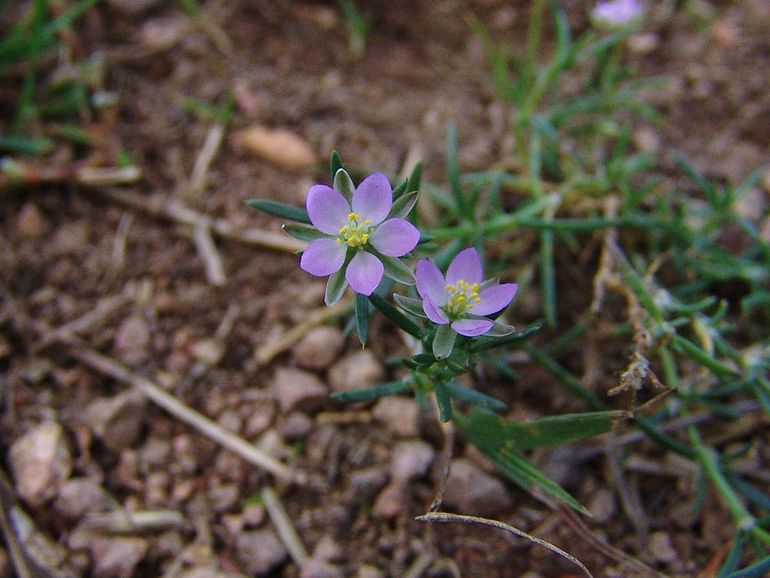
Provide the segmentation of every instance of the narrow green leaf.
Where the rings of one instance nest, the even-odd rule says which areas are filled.
[[[358,390],[335,392],[330,395],[331,399],[342,402],[356,402],[367,401],[390,395],[394,395],[402,392],[410,388],[409,383],[402,381],[384,382],[368,388]]]
[[[399,258],[382,255],[376,251],[376,255],[384,265],[384,274],[392,280],[405,285],[415,285],[416,281],[412,270]]]
[[[413,192],[406,193],[400,196],[394,201],[388,216],[390,218],[406,218],[414,207],[418,199],[418,191],[411,191]]]
[[[437,383],[435,386],[435,392],[440,420],[442,422],[447,422],[452,419],[453,411],[451,398],[448,391],[443,383]]]
[[[421,318],[427,318],[423,308],[421,300],[404,296],[399,294],[393,294],[393,297],[396,304],[406,312]]]
[[[340,169],[344,169],[340,156],[336,150],[332,150],[330,157],[330,164],[331,178],[334,179],[337,173]]]
[[[327,306],[332,306],[338,302],[346,290],[348,284],[345,275],[345,271],[346,267],[343,266],[340,270],[330,275],[327,281],[324,300]]]
[[[451,396],[463,402],[471,404],[472,406],[494,410],[502,410],[506,409],[506,404],[497,399],[482,393],[474,389],[465,386],[456,381],[450,381],[445,384],[448,391]]]
[[[462,188],[457,147],[457,126],[453,123],[449,128],[446,145],[447,149],[446,158],[446,164],[447,174],[454,200],[456,209],[460,218],[464,220],[471,217],[469,208]]]
[[[394,201],[398,200],[403,194],[407,192],[408,180],[404,179],[401,183],[394,188],[392,192],[392,197]]]
[[[432,349],[434,356],[439,360],[445,359],[449,357],[453,350],[456,338],[456,334],[449,324],[442,325],[439,325],[433,340]]]
[[[557,446],[610,431],[617,421],[628,415],[623,411],[599,411],[551,416],[527,423],[519,423],[506,420],[494,415],[481,413],[472,413],[467,419],[466,426],[487,434],[479,434],[503,439],[506,447],[517,450],[521,450]]]
[[[405,316],[386,300],[377,294],[372,294],[369,298],[370,302],[382,313],[399,327],[416,338],[421,339],[421,330],[415,323]]]
[[[298,223],[287,223],[282,225],[282,229],[290,236],[301,241],[305,241],[309,242],[321,238],[328,238],[329,236],[319,231],[314,226]]]
[[[408,179],[407,192],[416,192],[420,190],[421,182],[421,178],[423,165],[420,160],[414,167]]]
[[[0,151],[4,152],[37,155],[42,155],[51,151],[54,146],[54,142],[48,138],[32,138],[20,136],[6,135],[0,135]]]
[[[365,346],[368,339],[369,319],[369,304],[367,296],[357,293],[356,292],[355,307],[355,316],[356,328],[359,339],[362,346]]]
[[[586,509],[566,491],[539,471],[516,451],[507,437],[506,422],[497,416],[477,412],[470,415],[456,414],[454,419],[462,431],[464,436],[482,452],[493,461],[497,467],[528,492],[536,487],[565,503],[581,513],[587,513]],[[485,415],[485,419],[478,418]]]
[[[246,204],[256,209],[260,210],[270,215],[306,224],[310,224],[310,220],[306,210],[301,208],[271,200],[261,199],[249,199]]]
[[[352,199],[355,188],[354,184],[349,174],[344,168],[339,168],[334,176],[333,183],[333,188],[347,199],[348,203],[352,203]]]
[[[469,347],[469,351],[474,353],[494,348],[520,344],[524,342],[542,328],[542,322],[537,322],[517,332],[512,333],[503,337],[480,337],[474,340]]]

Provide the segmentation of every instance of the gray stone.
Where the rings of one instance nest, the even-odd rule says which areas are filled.
[[[133,446],[138,440],[146,413],[147,401],[140,393],[133,389],[112,397],[97,399],[88,405],[85,410],[84,418],[96,435],[109,450],[117,452]]]
[[[95,578],[131,578],[136,567],[146,554],[148,546],[146,539],[135,537],[127,537],[105,538],[98,536],[93,536],[88,545],[94,562],[92,574]]]
[[[150,330],[146,319],[140,315],[132,315],[122,321],[118,327],[115,337],[114,346],[115,355],[119,360],[128,365],[136,365],[144,362],[150,357]]]
[[[297,412],[295,412],[286,417],[280,428],[281,435],[288,441],[293,441],[304,438],[310,431],[313,425],[313,420],[305,414]]]
[[[10,466],[18,495],[31,507],[41,506],[57,494],[72,472],[72,458],[63,428],[57,422],[46,422],[30,430],[12,444],[9,454]]]
[[[79,519],[86,514],[104,512],[110,510],[114,502],[106,491],[98,484],[89,478],[74,478],[64,482],[54,502],[53,506],[57,513],[71,520]]]
[[[236,544],[237,556],[244,572],[251,576],[265,576],[287,559],[287,551],[275,533],[268,529],[260,530],[243,532],[238,538]]]
[[[320,408],[325,402],[328,396],[328,387],[310,372],[293,368],[280,368],[276,371],[273,381],[273,389],[279,404],[283,412],[288,413],[294,411],[310,411]]]
[[[372,411],[374,418],[381,422],[394,434],[400,437],[415,437],[419,434],[419,429],[418,425],[420,408],[414,400],[403,397],[388,396],[382,398],[377,402]]]
[[[650,535],[649,546],[649,550],[655,560],[666,564],[670,564],[679,560],[679,556],[673,546],[671,536],[668,532],[658,531]]]
[[[428,443],[418,440],[399,442],[394,449],[391,466],[391,472],[393,479],[397,480],[406,481],[423,477],[427,472],[434,460],[436,453]]]
[[[333,365],[329,371],[329,380],[333,389],[339,391],[348,391],[365,388],[374,385],[383,380],[384,376],[384,370],[378,359],[368,350],[364,350],[345,357]]]
[[[593,517],[591,521],[597,524],[603,524],[611,520],[615,515],[617,508],[617,501],[613,492],[605,488],[599,488],[594,493],[587,505],[587,509],[589,510]]]
[[[499,516],[501,512],[511,507],[512,500],[507,490],[501,481],[483,472],[466,459],[459,458],[452,460],[450,473],[445,494],[445,503],[459,512],[464,514],[482,516]]]
[[[343,334],[339,329],[332,327],[318,327],[308,332],[300,341],[293,350],[295,360],[300,367],[315,370],[322,370],[328,368],[340,353],[344,345],[345,341]]]

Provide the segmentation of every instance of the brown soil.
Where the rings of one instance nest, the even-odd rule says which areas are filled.
[[[488,529],[459,525],[427,525],[413,520],[430,505],[440,478],[440,463],[401,489],[390,510],[379,504],[399,437],[424,439],[440,454],[443,437],[428,407],[418,416],[415,430],[399,434],[394,423],[372,418],[372,407],[348,407],[325,401],[283,412],[276,399],[275,372],[301,363],[294,343],[263,365],[256,360],[260,352],[322,305],[323,282],[304,275],[291,253],[214,236],[226,281],[215,287],[191,227],[152,214],[147,208],[169,198],[243,228],[280,232],[280,222],[249,210],[243,201],[256,196],[300,204],[310,183],[328,180],[323,161],[335,147],[349,167],[398,174],[408,156],[424,159],[426,181],[445,183],[443,150],[449,125],[457,122],[462,167],[469,171],[504,164],[511,153],[504,106],[496,99],[482,45],[466,24],[472,12],[499,38],[518,44],[525,31],[527,2],[357,2],[372,25],[362,59],[350,56],[344,24],[334,2],[205,2],[197,22],[187,18],[173,3],[114,0],[91,10],[64,40],[74,58],[101,53],[106,57],[105,78],[95,89],[114,92],[120,99],[116,108],[90,112],[83,120],[101,139],[90,152],[63,145],[48,162],[65,167],[78,160],[110,167],[122,149],[142,171],[142,181],[120,187],[88,187],[69,179],[1,193],[0,236],[0,374],[3,385],[3,457],[10,469],[10,446],[40,423],[54,420],[63,426],[73,469],[64,477],[90,479],[109,496],[111,508],[177,512],[182,520],[146,530],[88,534],[81,514],[71,514],[53,497],[30,505],[13,492],[3,497],[4,509],[22,506],[34,522],[36,535],[48,537],[64,551],[64,562],[53,563],[55,548],[40,555],[39,564],[70,569],[75,576],[196,576],[191,570],[248,575],[248,545],[239,537],[275,527],[255,497],[266,487],[275,487],[306,549],[332,549],[326,559],[343,577],[428,576],[577,576],[577,567],[542,548]],[[762,0],[694,3],[702,12],[669,14],[657,7],[629,59],[640,76],[664,74],[673,82],[650,96],[667,118],[661,126],[642,126],[637,136],[661,151],[681,150],[713,179],[736,183],[768,157],[770,106],[767,69],[770,11]],[[693,472],[652,446],[641,445],[623,479],[641,499],[642,513],[630,514],[617,502],[623,486],[602,454],[575,466],[560,452],[540,452],[532,458],[599,515],[600,523],[585,521],[595,537],[668,575],[711,576],[732,536],[731,516],[710,492],[696,514]],[[157,406],[126,398],[126,414],[108,419],[118,429],[107,435],[94,426],[94,403],[127,392],[131,386],[87,361],[82,352],[96,351],[129,367],[204,415],[312,476],[310,487],[285,483],[223,448]],[[597,577],[645,575],[591,542],[589,533],[506,482],[512,502],[495,517],[559,545],[584,562]],[[520,364],[516,387],[499,379],[482,386],[505,399],[519,418],[583,409],[536,367]],[[320,160],[316,166],[292,171],[254,155],[238,143],[238,132],[257,125],[287,129],[311,145]],[[188,110],[185,98],[222,105],[233,94],[235,113],[198,195],[188,186],[198,155],[215,121]],[[391,372],[382,362],[406,347],[390,325],[380,320],[371,329],[372,372]],[[104,312],[73,331],[83,342],[45,342],[51,331],[102,307]],[[361,350],[354,337],[347,337],[342,351],[314,374],[328,384],[336,367]],[[287,559],[265,576],[319,576]],[[586,25],[584,2],[568,2],[570,21],[576,29]],[[522,324],[537,316],[537,305],[523,302],[517,316]],[[364,470],[375,479],[364,492],[351,481]],[[458,440],[454,451],[480,464],[482,459]],[[0,554],[0,575],[9,575],[10,544]],[[108,553],[135,564],[109,566]],[[560,279],[576,274],[565,261]],[[1,105],[10,112],[12,101],[4,91]]]

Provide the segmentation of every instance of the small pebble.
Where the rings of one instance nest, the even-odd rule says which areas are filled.
[[[404,512],[405,502],[405,489],[403,484],[399,481],[395,481],[386,486],[376,497],[373,507],[373,512],[376,516],[388,519],[392,519],[398,517]]]
[[[76,520],[81,518],[86,514],[105,512],[113,507],[114,502],[106,491],[94,481],[88,478],[74,478],[64,482],[53,504],[54,511],[71,520]]]
[[[48,232],[50,225],[43,215],[39,208],[35,204],[30,202],[24,205],[17,215],[15,225],[19,236],[30,239],[38,238],[44,235]]]
[[[343,348],[345,340],[342,333],[339,329],[331,327],[319,327],[310,331],[302,338],[293,351],[295,360],[298,366],[306,369],[317,370],[323,370],[329,367]]]
[[[288,413],[294,411],[310,411],[318,409],[323,406],[328,397],[328,387],[313,374],[303,370],[292,368],[278,368],[272,381],[274,391],[278,402],[283,412]]]
[[[289,442],[304,438],[310,431],[313,425],[313,420],[305,414],[297,412],[293,412],[286,418],[280,428],[281,435]]]
[[[264,529],[262,530],[243,532],[236,541],[236,554],[244,572],[251,576],[265,576],[285,561],[288,554],[283,544],[272,530]]]
[[[150,357],[150,339],[151,333],[146,319],[141,315],[132,315],[122,321],[118,327],[115,338],[114,347],[115,356],[121,361],[128,365],[136,365],[145,362]]]
[[[317,161],[317,155],[308,142],[296,133],[280,128],[273,129],[256,125],[233,133],[231,140],[235,147],[250,152],[277,167],[288,171],[299,172],[311,169]]]
[[[675,562],[679,560],[679,556],[673,546],[670,533],[659,531],[650,535],[649,548],[651,554],[657,561],[668,564]]]
[[[135,390],[131,389],[116,396],[97,399],[86,406],[83,415],[83,419],[91,428],[94,433],[108,449],[114,452],[118,452],[135,444],[140,436],[146,413],[147,402],[146,398]]]
[[[95,578],[132,578],[135,568],[144,557],[147,551],[148,543],[144,538],[134,537],[127,537],[105,538],[98,536],[93,536],[88,545],[94,564],[91,575]]]
[[[463,457],[452,460],[450,472],[445,495],[445,503],[461,513],[471,515],[500,517],[501,513],[511,507],[512,500],[506,488],[500,480],[485,473]]]
[[[394,435],[404,438],[410,438],[417,437],[419,433],[419,420],[420,408],[414,400],[403,397],[389,396],[380,399],[376,404],[372,410],[373,417],[383,423]]]
[[[391,468],[391,474],[394,480],[399,480],[404,482],[424,477],[434,460],[436,454],[434,450],[428,443],[418,440],[400,442],[394,447]]]
[[[593,516],[592,521],[597,524],[603,524],[610,521],[616,513],[617,503],[614,493],[604,487],[596,490],[587,505],[588,509]]]
[[[333,389],[339,391],[348,391],[370,387],[382,381],[384,377],[384,370],[381,364],[374,354],[368,350],[364,350],[352,354],[335,363],[329,370],[329,380]]]
[[[9,452],[10,468],[14,479],[17,493],[27,504],[34,508],[41,506],[58,494],[65,481],[70,477],[73,465],[72,458],[63,428],[57,422],[46,422],[30,430],[13,443]]]

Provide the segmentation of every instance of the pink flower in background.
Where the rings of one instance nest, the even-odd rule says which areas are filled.
[[[432,260],[423,259],[419,261],[416,270],[416,282],[417,290],[423,300],[423,308],[426,316],[433,322],[440,325],[450,324],[455,332],[468,337],[472,337],[484,334],[495,326],[495,321],[483,317],[498,312],[508,306],[516,294],[518,287],[515,283],[500,284],[497,280],[482,281],[483,272],[481,260],[476,250],[470,247],[459,253],[450,264],[445,277]]]
[[[640,0],[610,0],[601,2],[592,10],[591,15],[595,25],[607,28],[621,28],[633,23],[641,17],[644,11],[644,8]]]
[[[369,296],[381,281],[385,268],[377,254],[389,257],[400,257],[415,249],[421,234],[409,221],[401,218],[387,218],[393,205],[392,189],[386,175],[377,172],[364,179],[353,193],[351,203],[339,192],[326,185],[318,184],[311,187],[307,197],[306,208],[312,225],[326,236],[310,243],[302,255],[300,263],[301,268],[312,275],[325,276],[337,273],[346,263],[345,280],[355,292]]]

